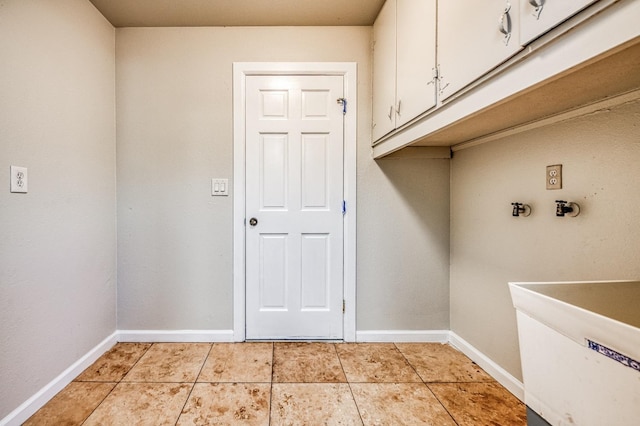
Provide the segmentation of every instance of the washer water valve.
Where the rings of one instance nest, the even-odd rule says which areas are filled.
[[[556,200],[557,205],[556,210],[556,216],[561,217],[567,216],[572,217],[577,216],[580,212],[580,208],[577,203],[569,202],[562,200]]]
[[[513,206],[512,216],[517,217],[521,216],[526,217],[528,217],[531,213],[531,208],[528,204],[518,203],[520,202],[515,202],[510,204]]]

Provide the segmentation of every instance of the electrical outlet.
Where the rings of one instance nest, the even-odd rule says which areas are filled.
[[[15,193],[28,193],[27,167],[10,166],[10,192]]]
[[[546,167],[546,189],[551,190],[562,189],[562,164],[552,165]]]

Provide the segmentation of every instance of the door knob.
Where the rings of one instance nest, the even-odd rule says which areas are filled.
[[[256,218],[252,218],[249,220],[249,224],[252,226],[256,226],[258,224],[258,220]]]

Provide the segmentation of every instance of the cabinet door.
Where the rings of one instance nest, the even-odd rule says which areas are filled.
[[[520,43],[524,45],[562,22],[597,0],[520,0]]]
[[[436,105],[436,91],[433,76],[435,66],[436,30],[436,0],[397,0],[397,7],[396,32],[397,36],[396,95],[396,127],[401,126],[432,107]]]
[[[374,142],[394,129],[395,125],[396,73],[396,0],[387,0],[376,20],[373,27],[373,109],[372,138]]]
[[[519,0],[483,0],[444,0],[438,2],[438,62],[440,69],[440,99],[445,99],[455,93],[500,64],[520,50],[518,25],[519,13]],[[501,24],[505,29],[510,20],[511,35],[508,40],[500,30]],[[509,14],[504,13],[508,8]]]

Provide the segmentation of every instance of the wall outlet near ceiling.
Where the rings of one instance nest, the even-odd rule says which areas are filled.
[[[28,193],[27,167],[10,166],[10,192],[15,193]]]
[[[552,165],[546,167],[546,189],[549,190],[562,189],[562,164]]]

